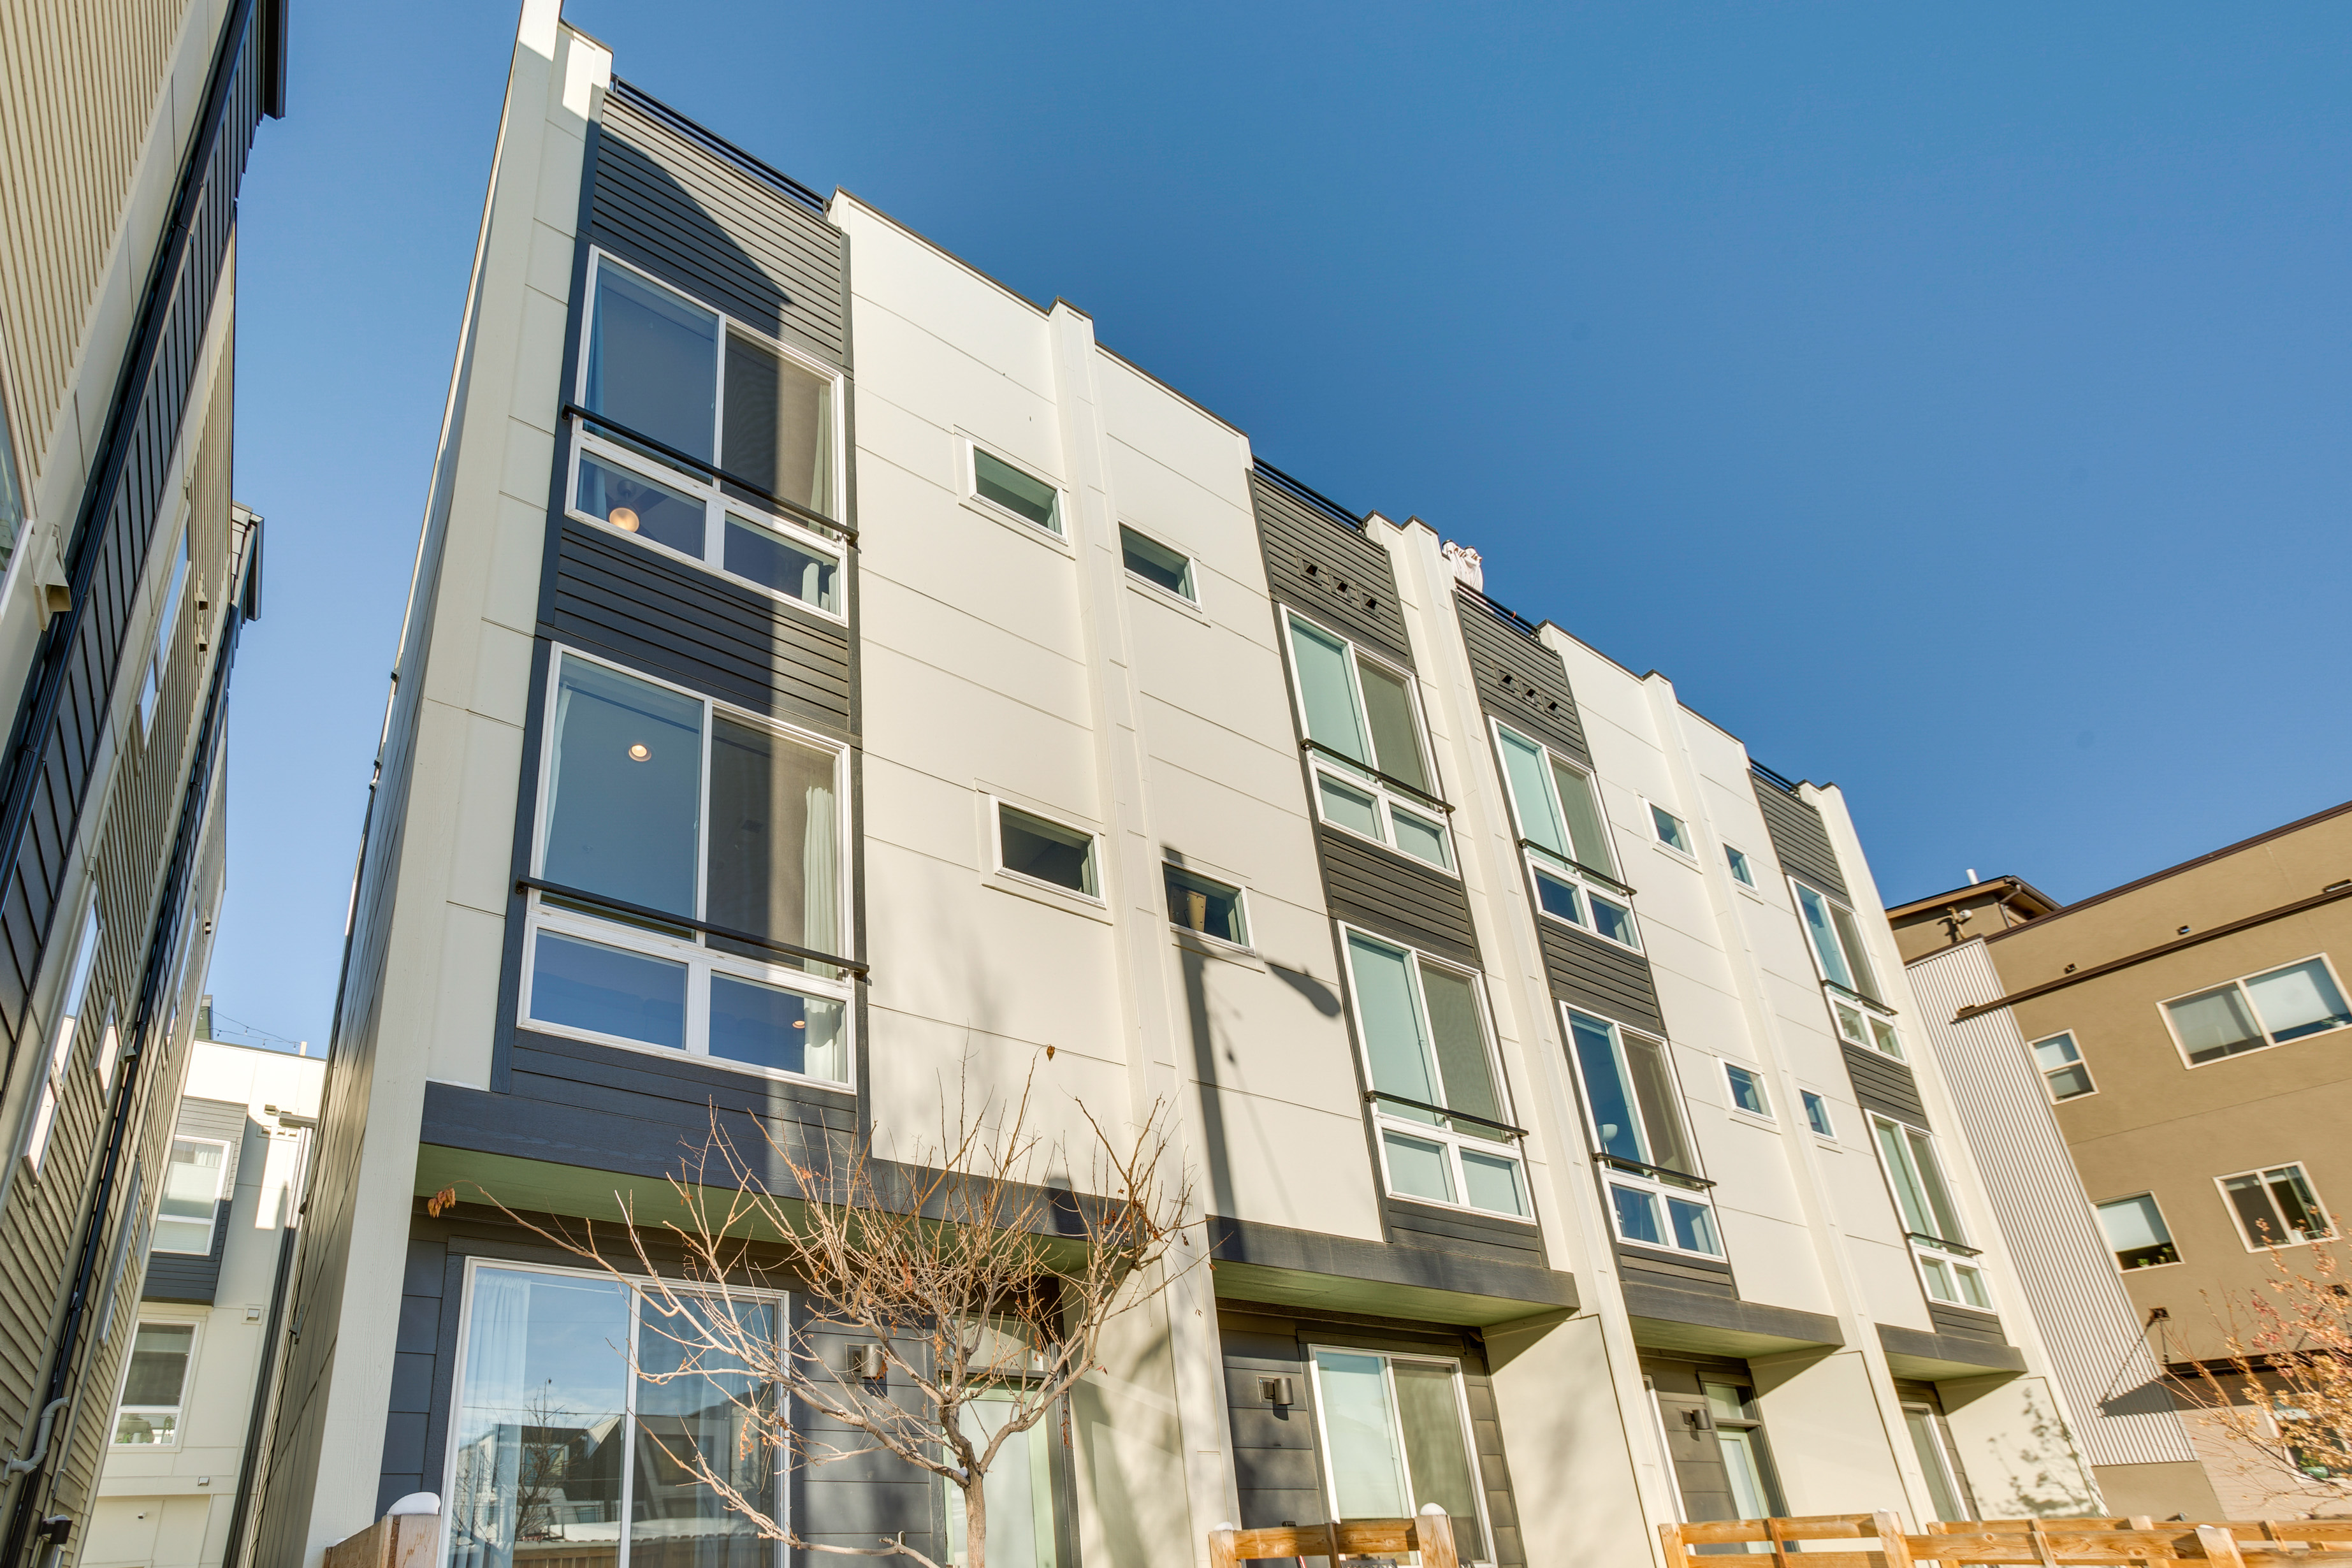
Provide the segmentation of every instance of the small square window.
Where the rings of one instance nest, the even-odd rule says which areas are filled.
[[[2053,1100],[2063,1100],[2094,1093],[2095,1088],[2070,1032],[2063,1033],[2034,1043],[2031,1047]]]
[[[1824,1139],[1832,1139],[1835,1135],[1827,1100],[1821,1095],[1809,1090],[1801,1091],[1808,1124],[1811,1131]]]
[[[2096,1205],[2097,1215],[2120,1268],[2126,1270],[2178,1263],[2182,1259],[2153,1195],[2145,1194]]]
[[[1748,858],[1743,851],[1727,845],[1725,850],[1731,874],[1738,882],[1751,889],[1757,886],[1753,867]]]
[[[1198,604],[1192,559],[1122,524],[1119,530],[1124,564],[1128,574],[1191,603]]]
[[[1686,825],[1681,818],[1653,804],[1649,808],[1658,841],[1678,853],[1686,856],[1695,856],[1690,834]]]
[[[1241,890],[1171,865],[1164,868],[1170,918],[1173,925],[1240,946],[1248,946],[1246,924]]]
[[[1000,864],[1003,869],[1093,898],[1099,897],[1094,852],[1095,837],[1090,833],[1038,817],[1001,803],[998,808]]]
[[[1759,1117],[1770,1119],[1771,1114],[1762,1078],[1751,1069],[1726,1062],[1726,1069],[1733,1109]]]
[[[974,493],[982,499],[1058,537],[1063,533],[1058,489],[974,447],[972,450]]]

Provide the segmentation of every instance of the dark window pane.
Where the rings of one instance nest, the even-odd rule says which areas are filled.
[[[1391,1365],[1415,1511],[1434,1504],[1449,1515],[1463,1558],[1474,1561],[1485,1555],[1475,1481],[1472,1470],[1454,1367],[1395,1360]]]
[[[701,500],[585,453],[582,457],[575,506],[582,513],[605,521],[614,527],[701,560],[706,553],[706,507]]]
[[[1385,773],[1425,793],[1430,788],[1411,700],[1402,679],[1384,668],[1360,658],[1358,663],[1364,704],[1376,753],[1373,764]]]
[[[843,1028],[845,1010],[840,1002],[813,997],[719,973],[711,977],[709,1047],[712,1057],[841,1082],[846,1079]]]
[[[685,1046],[686,965],[543,931],[538,936],[531,990],[530,1016],[535,1019],[681,1050]]]
[[[834,754],[722,717],[715,720],[712,735],[707,920],[710,922],[827,952],[839,952],[839,849]]]
[[[1651,1147],[1650,1162],[1658,1166],[1689,1174],[1698,1173],[1683,1134],[1679,1108],[1662,1042],[1627,1032],[1622,1036],[1622,1046]]]
[[[1246,945],[1246,932],[1242,914],[1240,892],[1236,889],[1170,866],[1165,868],[1165,882],[1171,920],[1174,924],[1240,945]]]
[[[1639,940],[1631,911],[1599,897],[1591,897],[1591,901],[1596,931],[1601,935],[1631,947],[1639,948]]]
[[[1633,1106],[1633,1094],[1619,1064],[1610,1026],[1580,1014],[1570,1014],[1574,1047],[1586,1097],[1602,1152],[1643,1164],[1651,1162]]]
[[[728,473],[794,503],[830,515],[833,510],[830,476],[832,381],[741,337],[730,333],[727,345],[722,450],[719,464]]]
[[[768,529],[731,515],[728,521],[723,564],[726,571],[825,610],[838,612],[838,563],[832,558],[807,549]]]
[[[1092,896],[1097,892],[1093,855],[1093,836],[1038,818],[1009,806],[1000,806],[1002,863],[1006,869]]]
[[[1535,874],[1539,902],[1546,912],[1578,925],[1585,924],[1579,892],[1573,885],[1562,879],[1552,877],[1538,869]]]
[[[142,1324],[137,1330],[121,1404],[139,1406],[171,1406],[179,1405],[194,1331],[192,1325]]]
[[[712,461],[719,318],[681,297],[610,265],[598,268],[594,318],[589,347],[583,405],[630,428],[706,461]]]
[[[1061,533],[1057,489],[975,448],[973,452],[976,491],[981,497],[1057,534]]]
[[[2290,1239],[2258,1174],[2248,1174],[2228,1178],[2224,1183],[2224,1190],[2236,1211],[2248,1239],[2256,1245],[2279,1246]]]
[[[1191,601],[1194,596],[1192,583],[1192,564],[1188,558],[1122,525],[1120,530],[1123,561],[1127,571],[1160,587]]]
[[[541,875],[550,880],[656,910],[692,916],[696,910],[696,863],[698,851],[702,703],[577,658],[565,658],[557,692]]]
[[[1495,1083],[1475,990],[1468,977],[1423,962],[1419,967],[1442,1086],[1436,1102],[1493,1121],[1502,1120],[1502,1103]],[[1476,1122],[1453,1123],[1454,1131],[1491,1140],[1499,1136],[1494,1128]]]

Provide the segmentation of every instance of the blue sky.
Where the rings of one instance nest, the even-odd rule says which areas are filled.
[[[2347,789],[2344,531],[2352,422],[2352,13],[2338,8],[1706,6],[802,6],[573,0],[568,16],[614,48],[622,75],[818,189],[848,188],[1040,301],[1064,295],[1093,313],[1102,340],[1250,432],[1258,453],[1353,508],[1421,517],[1485,552],[1491,594],[1647,670],[1780,771],[1845,787],[1885,896],[1898,900],[2006,870],[2071,900],[2337,802]],[[242,202],[237,494],[269,518],[267,613],[243,643],[234,700],[231,891],[212,981],[220,1015],[272,1035],[325,1040],[357,837],[500,104],[516,7],[500,0],[417,0],[396,10],[296,0],[289,119],[265,126]]]

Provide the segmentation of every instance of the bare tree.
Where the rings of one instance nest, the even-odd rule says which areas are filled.
[[[2330,1244],[2313,1245],[2306,1268],[2291,1264],[2285,1248],[2270,1250],[2274,1276],[2242,1300],[2226,1300],[2215,1313],[2227,1354],[2194,1364],[2193,1373],[2168,1374],[2168,1382],[2226,1438],[2242,1473],[2319,1502],[2352,1500],[2352,1289],[2344,1281],[2345,1265]]]
[[[866,1547],[803,1540],[754,1478],[774,1474],[776,1455],[810,1468],[879,1452],[946,1480],[961,1499],[964,1568],[985,1568],[990,1525],[985,1480],[1011,1440],[1043,1422],[1091,1370],[1107,1327],[1143,1307],[1206,1256],[1201,1239],[1186,1236],[1193,1205],[1188,1175],[1170,1172],[1170,1120],[1156,1101],[1141,1122],[1116,1135],[1078,1104],[1091,1137],[1083,1187],[1066,1179],[1069,1151],[1031,1131],[1033,1077],[1015,1101],[971,1103],[968,1080],[943,1107],[939,1135],[893,1163],[863,1145],[832,1146],[814,1157],[761,1125],[764,1147],[740,1149],[714,1111],[709,1140],[669,1183],[678,1215],[653,1230],[638,1226],[633,1197],[619,1194],[626,1243],[594,1226],[509,1216],[637,1291],[646,1331],[667,1341],[656,1369],[632,1356],[646,1384],[692,1380],[712,1413],[725,1401],[726,1444],[648,1431],[651,1442],[760,1535],[815,1552],[909,1559],[926,1568],[947,1567],[900,1535]],[[801,1321],[778,1325],[770,1289],[802,1292],[811,1310]],[[648,1234],[683,1251],[664,1274]],[[772,1191],[761,1172],[789,1171],[793,1191]],[[840,1439],[811,1433],[812,1425],[845,1430]]]

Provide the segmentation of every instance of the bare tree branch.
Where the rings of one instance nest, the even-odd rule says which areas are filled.
[[[2166,1369],[2166,1382],[2225,1436],[2242,1473],[2321,1500],[2352,1498],[2352,1289],[2334,1243],[2313,1244],[2306,1268],[2294,1266],[2284,1247],[2269,1251],[2274,1276],[2242,1300],[2228,1300],[2214,1313],[2227,1353],[2183,1373]]]

